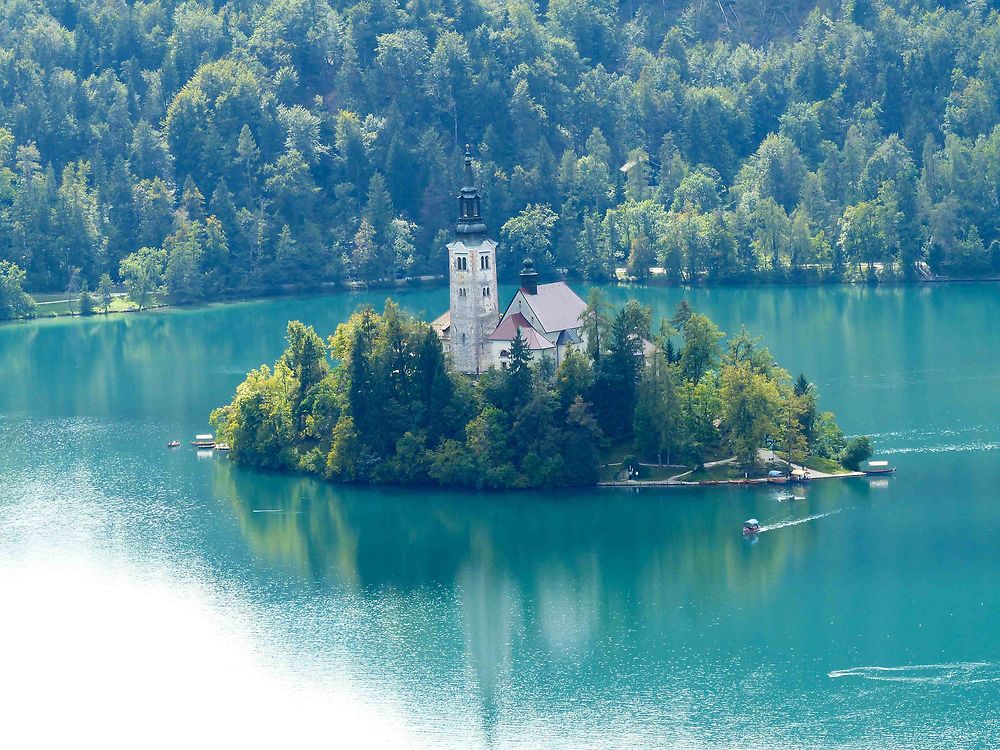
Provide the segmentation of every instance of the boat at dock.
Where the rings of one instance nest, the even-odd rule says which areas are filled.
[[[195,438],[190,444],[200,449],[211,449],[216,447],[216,443],[213,434],[200,434],[195,436]]]
[[[895,467],[890,466],[888,461],[882,460],[878,460],[876,461],[868,461],[867,465],[863,470],[863,474],[871,476],[875,476],[892,474],[896,471]]]
[[[226,443],[217,443],[214,448],[220,451],[229,451],[232,447]]]

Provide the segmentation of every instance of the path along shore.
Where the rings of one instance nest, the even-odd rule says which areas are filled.
[[[691,481],[686,481],[681,478],[691,473],[693,470],[661,480],[616,480],[597,482],[598,487],[689,487],[731,485],[781,484],[788,483],[787,479],[783,482],[774,482],[768,477]],[[863,472],[855,471],[834,474],[823,472],[788,462],[780,458],[771,450],[759,449],[758,458],[767,465],[786,465],[791,471],[800,472],[804,479],[796,480],[797,483],[828,479],[835,479],[866,476]],[[708,463],[706,467],[733,462],[735,458]]]

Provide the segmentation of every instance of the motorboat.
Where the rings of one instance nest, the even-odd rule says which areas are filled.
[[[890,466],[888,461],[882,460],[875,461],[868,461],[867,466],[863,471],[865,475],[874,476],[892,474],[896,471],[895,467]]]
[[[220,451],[229,451],[232,447],[226,443],[217,443],[215,446],[216,449]]]
[[[744,522],[742,532],[746,536],[756,535],[760,530],[760,525],[757,519],[751,518]]]
[[[175,448],[179,447],[181,443],[180,442],[179,440],[172,440],[167,443],[167,447],[170,448]]]

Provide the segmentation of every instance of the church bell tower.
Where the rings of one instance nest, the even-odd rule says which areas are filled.
[[[464,183],[459,196],[459,212],[454,241],[448,245],[450,276],[450,348],[454,370],[468,374],[480,374],[491,365],[491,353],[487,338],[495,329],[499,321],[497,294],[496,249],[497,243],[487,237],[487,231],[481,215],[480,198],[474,179],[471,151],[467,145],[464,164]]]

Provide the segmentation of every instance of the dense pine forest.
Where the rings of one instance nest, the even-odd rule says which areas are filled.
[[[471,143],[491,230],[502,242],[501,270],[514,274],[519,256],[529,253],[539,266],[597,279],[612,278],[619,267],[640,280],[655,272],[674,282],[875,279],[988,275],[1000,271],[1000,15],[985,2],[733,0],[551,0],[537,3],[497,0],[244,0],[218,1],[2,0],[0,27],[0,315],[17,317],[32,308],[17,290],[51,291],[125,283],[134,297],[147,300],[166,289],[179,301],[347,280],[372,281],[443,271],[443,243],[453,223],[462,152]]]

